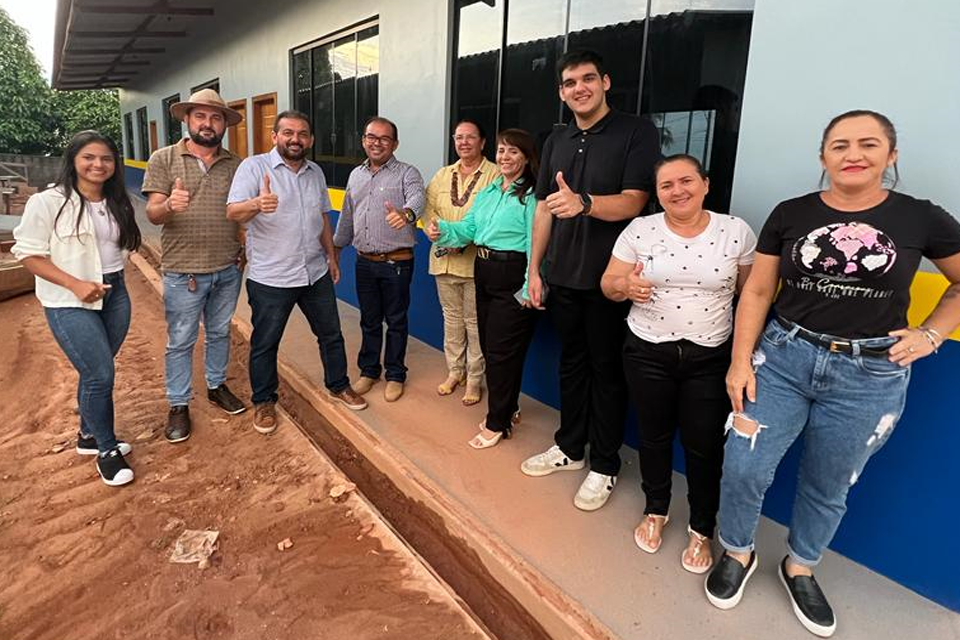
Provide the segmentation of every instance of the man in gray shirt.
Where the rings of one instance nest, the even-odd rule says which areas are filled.
[[[397,126],[387,118],[373,117],[365,124],[362,144],[368,159],[350,173],[334,241],[338,251],[351,243],[357,250],[356,273],[357,292],[361,314],[362,343],[358,358],[361,376],[354,389],[363,395],[377,382],[381,373],[380,355],[383,345],[383,321],[387,323],[383,365],[387,382],[383,397],[390,403],[402,396],[407,369],[404,363],[408,334],[409,288],[412,279],[416,223],[424,207],[424,187],[422,177],[417,168],[395,159],[394,153],[399,144]]]
[[[271,433],[276,427],[275,404],[278,398],[277,353],[284,329],[294,305],[299,306],[318,341],[326,386],[334,399],[354,410],[364,409],[368,405],[350,386],[334,287],[340,275],[328,217],[331,206],[325,178],[319,166],[304,158],[314,139],[308,115],[295,111],[284,111],[276,117],[272,137],[275,146],[270,152],[246,158],[238,168],[228,196],[227,217],[247,226],[246,252],[248,263],[247,293],[252,313],[252,326],[249,369],[255,410],[254,427],[260,433]]]

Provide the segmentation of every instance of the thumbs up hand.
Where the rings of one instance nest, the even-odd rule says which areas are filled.
[[[257,198],[257,208],[260,213],[272,213],[276,211],[278,206],[278,196],[271,191],[270,178],[269,174],[265,174],[263,180],[259,195]]]
[[[407,225],[407,219],[405,215],[393,205],[390,201],[385,201],[386,217],[386,221],[389,226],[394,229],[401,229]]]
[[[566,182],[561,171],[556,174],[556,180],[559,190],[551,194],[545,200],[546,204],[552,215],[561,219],[574,217],[578,215],[583,211],[584,207],[579,195],[573,191]]]
[[[190,194],[184,186],[181,178],[176,177],[173,188],[167,200],[166,205],[169,210],[173,212],[180,213],[184,211],[188,208],[190,201]]]
[[[652,298],[653,284],[648,280],[642,276],[644,265],[643,260],[638,260],[631,272],[626,276],[625,283],[626,295],[628,299],[641,304],[649,302]]]

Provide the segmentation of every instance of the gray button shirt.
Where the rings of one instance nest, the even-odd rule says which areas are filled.
[[[231,204],[245,201],[258,195],[263,184],[264,175],[270,175],[271,191],[278,196],[278,209],[272,213],[260,213],[246,223],[246,254],[248,262],[248,278],[263,285],[285,288],[311,285],[324,276],[328,269],[326,257],[320,242],[320,237],[324,224],[323,214],[332,209],[324,175],[319,166],[307,159],[296,173],[285,163],[275,147],[270,152],[252,156],[242,161],[233,179],[227,202]]]
[[[416,242],[416,224],[409,224],[400,229],[393,229],[386,222],[386,203],[390,201],[398,210],[411,209],[419,220],[425,202],[423,178],[415,167],[392,158],[375,173],[370,169],[368,161],[353,170],[349,176],[343,205],[333,242],[338,248],[353,244],[358,251],[366,253],[386,253],[400,249],[413,247]]]

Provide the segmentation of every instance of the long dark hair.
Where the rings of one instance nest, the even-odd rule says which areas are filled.
[[[516,147],[522,152],[528,161],[520,177],[513,182],[512,194],[518,197],[521,203],[524,204],[526,195],[535,191],[539,166],[539,161],[534,140],[530,133],[521,129],[512,128],[503,130],[496,136],[498,145],[502,143]]]
[[[123,166],[118,147],[111,139],[94,130],[86,130],[75,134],[68,143],[64,151],[62,169],[54,187],[62,192],[66,200],[59,210],[55,220],[54,229],[65,208],[70,202],[74,193],[79,197],[81,206],[77,215],[76,230],[78,232],[87,201],[77,186],[78,178],[75,166],[75,159],[83,148],[92,143],[103,143],[110,151],[114,160],[115,169],[113,175],[103,184],[103,194],[109,211],[119,227],[119,246],[130,251],[137,250],[141,243],[141,233],[135,219],[134,209],[126,190],[123,174]]]

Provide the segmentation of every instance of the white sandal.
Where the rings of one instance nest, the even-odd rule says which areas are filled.
[[[634,535],[634,539],[637,546],[642,550],[648,553],[653,554],[657,552],[662,545],[663,539],[662,533],[669,521],[669,515],[664,516],[652,514],[646,514],[642,522],[635,528]],[[655,546],[644,540],[639,535],[643,527],[647,526],[647,537],[653,536],[656,520],[662,520],[660,542]]]
[[[695,538],[696,541],[693,552],[693,558],[696,559],[701,555],[704,545],[709,549],[710,539],[702,535],[695,531],[688,525],[687,530],[688,534]],[[686,559],[686,555],[689,545],[681,552],[681,563],[684,569],[695,574],[702,574],[708,572],[713,565],[713,557],[708,565],[701,566],[689,564]]]

